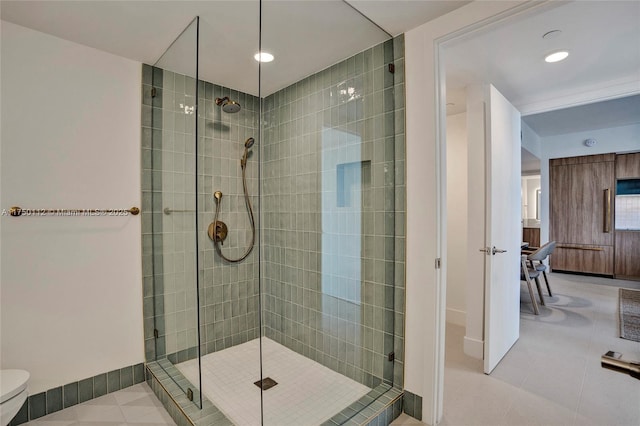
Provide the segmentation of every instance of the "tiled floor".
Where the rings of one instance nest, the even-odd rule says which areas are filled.
[[[160,402],[146,383],[142,383],[86,402],[43,417],[25,424],[35,426],[130,426],[166,426],[175,424]]]
[[[600,357],[609,350],[621,352],[625,358],[640,360],[640,343],[618,338],[617,309],[618,288],[612,285],[637,288],[638,283],[626,281],[562,274],[551,274],[550,281],[554,297],[546,297],[547,307],[541,307],[540,316],[533,315],[528,293],[522,293],[520,338],[490,376],[482,374],[482,361],[467,357],[462,351],[463,327],[447,325],[444,412],[443,425],[559,425],[640,426],[640,382],[630,376],[601,368]]]
[[[274,387],[264,392],[264,425],[279,426],[319,425],[367,393],[370,389],[311,360],[267,338],[263,338],[263,376],[273,378],[278,384]],[[207,355],[202,358],[202,378],[204,395],[237,425],[260,425],[260,390],[254,383],[260,376],[259,351],[259,340],[255,339],[250,342]],[[183,375],[193,383],[197,381],[197,360],[191,360],[177,365]]]

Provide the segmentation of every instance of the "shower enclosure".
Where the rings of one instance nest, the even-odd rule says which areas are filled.
[[[286,425],[363,424],[373,417],[365,410],[377,401],[391,402],[399,396],[403,377],[404,267],[404,113],[402,38],[394,39],[344,2],[207,2],[209,10],[194,19],[154,65],[143,65],[142,110],[143,263],[144,279],[145,349],[149,373],[176,408],[170,414],[188,424]],[[300,48],[299,38],[326,49],[322,58]],[[253,60],[258,51],[273,53],[276,59],[269,63]]]

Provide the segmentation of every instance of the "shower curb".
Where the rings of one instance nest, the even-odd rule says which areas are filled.
[[[338,425],[359,426],[387,426],[402,413],[403,391],[398,388],[379,389],[383,384],[364,397],[349,406],[323,424],[323,426],[334,426]],[[376,397],[375,393],[379,393]]]
[[[233,426],[232,422],[216,407],[207,399],[203,396],[201,409],[194,403],[187,398],[184,392],[180,387],[165,370],[165,366],[156,361],[147,364],[147,382],[175,422],[179,426],[209,426],[213,425],[228,426]],[[183,377],[176,368],[167,361],[167,368],[175,369],[175,375],[172,377]]]

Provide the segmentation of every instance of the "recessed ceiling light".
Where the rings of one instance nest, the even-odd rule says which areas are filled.
[[[270,62],[274,60],[274,56],[272,54],[265,52],[259,52],[254,55],[254,59],[259,62]]]
[[[569,54],[569,52],[565,51],[557,51],[550,54],[548,54],[545,58],[545,62],[552,63],[561,61],[567,58]]]
[[[541,37],[544,39],[551,39],[556,37],[560,35],[563,32],[560,30],[552,30],[547,32]]]

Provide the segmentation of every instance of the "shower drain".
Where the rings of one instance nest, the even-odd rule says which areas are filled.
[[[277,385],[276,381],[269,377],[268,377],[261,380],[254,382],[255,385],[259,387],[264,391],[265,391]]]

